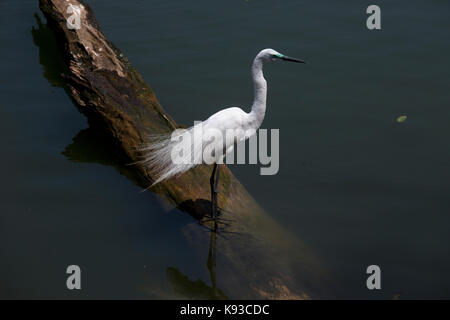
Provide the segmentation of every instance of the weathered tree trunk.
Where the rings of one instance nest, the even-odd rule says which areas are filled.
[[[55,33],[68,69],[64,77],[72,98],[76,101],[81,111],[88,117],[90,125],[104,128],[113,137],[117,147],[131,164],[139,159],[137,148],[144,143],[148,134],[169,132],[178,126],[160,105],[154,93],[119,50],[110,43],[101,32],[92,10],[89,6],[76,0],[40,0],[40,7],[46,18],[49,26]],[[299,240],[284,230],[262,210],[225,165],[222,166],[219,190],[219,206],[226,210],[226,218],[232,221],[227,227],[227,237],[220,240],[217,256],[224,261],[222,270],[214,270],[219,276],[216,285],[230,295],[235,291],[246,292],[242,297],[255,298],[308,298],[315,294],[304,285],[319,275],[317,262]],[[209,212],[209,177],[211,173],[211,167],[202,165],[184,174],[180,177],[156,185],[151,190],[179,209],[187,212],[199,220]],[[81,29],[67,29],[67,18],[72,14],[66,12],[70,4],[81,7]],[[142,167],[134,166],[138,184],[145,189],[150,183],[153,177]],[[208,242],[208,235],[198,233],[195,228],[186,228],[186,238],[194,243]]]

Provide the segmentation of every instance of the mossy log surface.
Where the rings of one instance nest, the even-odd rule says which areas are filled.
[[[112,137],[118,150],[129,163],[139,160],[138,147],[144,143],[149,134],[170,132],[179,126],[161,106],[152,90],[122,53],[104,37],[90,6],[77,0],[40,0],[40,7],[56,37],[68,70],[63,76],[69,92],[83,114],[87,116],[90,126],[102,127]],[[319,263],[300,240],[285,230],[260,207],[224,164],[221,170],[218,203],[224,210],[224,236],[214,240],[214,248],[219,241],[217,249],[217,262],[208,263],[208,267],[214,266],[212,282],[231,297],[248,298],[298,299],[315,297],[319,294],[311,283],[323,275]],[[201,165],[177,178],[156,185],[151,190],[173,206],[192,215],[199,223],[209,212],[209,181],[211,166]],[[211,242],[206,232],[199,232],[198,222],[184,229],[186,240],[196,245]],[[71,29],[67,28],[67,19],[71,14],[66,11],[70,4],[81,7],[81,29]],[[133,181],[145,189],[152,181],[151,174],[142,167],[133,165],[132,169],[136,175]]]

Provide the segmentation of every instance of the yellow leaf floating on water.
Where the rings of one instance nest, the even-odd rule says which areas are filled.
[[[401,115],[403,116],[399,116],[397,119],[397,122],[401,123],[405,121],[407,118],[407,116],[405,115]]]

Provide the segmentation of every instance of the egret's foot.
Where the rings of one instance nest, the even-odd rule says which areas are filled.
[[[215,218],[216,217],[218,222],[222,222],[221,215],[222,217],[222,213],[220,208],[217,208],[215,217],[214,217],[212,213],[211,214],[209,217],[208,215],[206,219],[201,219],[200,222],[209,222],[217,220]]]

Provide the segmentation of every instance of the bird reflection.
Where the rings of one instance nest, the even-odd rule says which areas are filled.
[[[211,282],[213,291],[215,297],[218,297],[218,294],[219,290],[217,289],[216,274],[216,259],[217,237],[217,233],[215,232],[210,232],[210,239],[208,256],[207,265],[210,275]],[[217,230],[217,225],[216,224],[213,230]],[[214,221],[215,224],[218,222]]]
[[[207,266],[210,275],[211,285],[210,287],[203,281],[199,279],[194,281],[189,279],[188,277],[175,268],[169,266],[166,271],[168,281],[177,296],[189,299],[228,299],[224,292],[217,287],[216,274],[216,257],[217,241],[218,235],[214,232],[210,232],[210,240],[208,253]]]

